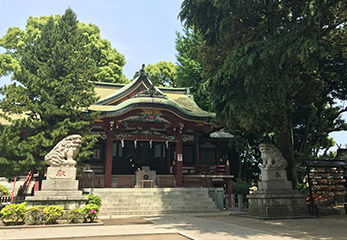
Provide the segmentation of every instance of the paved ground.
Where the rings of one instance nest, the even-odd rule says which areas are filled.
[[[105,225],[83,226],[51,226],[11,228],[0,228],[0,240],[19,239],[48,239],[90,240],[96,238],[102,240],[133,240],[137,239],[146,240],[182,240],[186,239],[207,240],[222,240],[226,239],[243,240],[257,239],[262,240],[268,240],[311,239],[338,240],[347,239],[346,227],[347,225],[347,219],[346,215],[329,216],[317,218],[299,219],[273,220],[263,220],[246,217],[245,214],[222,212],[218,214],[184,215],[168,215],[144,217],[132,217],[112,219],[101,219]]]

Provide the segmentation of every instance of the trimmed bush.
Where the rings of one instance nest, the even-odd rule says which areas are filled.
[[[251,187],[251,183],[241,180],[243,179],[237,178],[235,183],[232,180],[232,190],[235,195],[240,194],[245,195],[249,194],[249,188]]]
[[[65,214],[65,212],[61,206],[58,206],[52,205],[44,208],[43,212],[45,217],[45,220],[47,224],[56,224],[58,219]]]
[[[0,186],[0,196],[3,195],[9,195],[10,193],[10,192],[5,186],[1,185]]]
[[[20,204],[11,204],[6,206],[2,209],[0,213],[2,214],[1,219],[3,220],[7,220],[7,223],[14,223],[12,224],[24,222],[24,220],[26,216],[27,210],[26,206],[26,202],[24,202]]]
[[[94,204],[87,204],[82,208],[82,212],[84,215],[85,220],[86,218],[87,223],[89,219],[89,222],[94,222],[95,218],[96,218],[99,211],[100,211],[100,207],[98,205]]]
[[[94,204],[100,207],[101,207],[102,203],[102,201],[100,197],[98,196],[89,194],[88,197],[87,205],[88,204]]]
[[[77,209],[73,209],[69,211],[68,218],[70,223],[81,223],[83,222],[85,218],[84,219],[84,214],[81,208],[75,208]]]
[[[44,223],[45,217],[44,210],[46,207],[47,206],[40,205],[39,206],[35,206],[31,207],[28,211],[26,220],[31,224],[36,224],[34,225],[42,224]]]

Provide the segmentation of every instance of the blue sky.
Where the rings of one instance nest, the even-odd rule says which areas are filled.
[[[101,31],[101,37],[111,42],[112,47],[116,49],[125,56],[126,64],[123,69],[124,75],[131,80],[135,72],[141,68],[142,64],[155,64],[160,61],[170,61],[176,64],[175,53],[175,31],[181,31],[182,27],[181,23],[177,17],[183,0],[100,0],[96,1],[86,0],[29,0],[18,0],[14,2],[6,0],[1,2],[0,27],[0,38],[4,35],[9,27],[17,26],[24,30],[27,19],[31,16],[36,17],[54,15],[58,14],[62,15],[69,6],[77,15],[78,20],[87,24],[92,23],[98,26]],[[331,135],[338,144],[342,144],[343,148],[347,143],[347,132],[339,132]],[[0,78],[0,86],[10,83],[10,77]],[[347,114],[345,113],[343,118],[347,119]]]
[[[87,0],[62,0],[58,1],[54,0],[19,0],[15,1],[2,1],[1,6],[0,23],[0,37],[4,36],[8,28],[16,26],[24,30],[27,19],[31,16],[35,17],[55,15],[58,14],[62,15],[69,6],[77,15],[78,20],[87,24],[92,23],[98,26],[101,32],[101,37],[111,42],[112,47],[125,56],[126,64],[123,69],[125,75],[128,79],[132,79],[134,73],[142,67],[142,64],[155,64],[160,61],[167,61],[176,62],[175,56],[176,52],[175,47],[175,31],[181,31],[182,27],[180,22],[177,17],[183,0],[99,0],[95,1]],[[0,78],[0,86],[11,81],[7,78]]]

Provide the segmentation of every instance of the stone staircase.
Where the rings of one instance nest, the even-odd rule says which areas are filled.
[[[190,213],[208,213],[219,212],[215,204],[208,195],[208,189],[204,188],[105,188],[101,189],[94,189],[94,195],[98,195],[102,200],[102,205],[99,213],[99,217],[105,217],[125,215],[152,215]]]

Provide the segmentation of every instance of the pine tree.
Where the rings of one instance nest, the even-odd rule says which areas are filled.
[[[68,135],[73,134],[80,134],[82,138],[82,148],[77,160],[79,163],[90,156],[91,152],[87,150],[95,144],[96,136],[90,134],[93,120],[99,113],[89,113],[87,108],[97,101],[94,89],[94,83],[90,81],[96,70],[96,63],[92,58],[90,49],[86,45],[87,37],[78,30],[76,15],[71,9],[67,9],[62,17],[56,22],[50,16],[40,35],[31,45],[26,47],[19,62],[19,67],[15,68],[13,78],[17,82],[1,88],[1,93],[5,96],[0,103],[0,108],[6,113],[23,114],[23,118],[12,120],[12,124],[1,127],[4,133],[0,135],[0,153],[0,174],[7,176],[16,176],[32,169],[36,169],[43,172],[45,165],[43,158],[58,142]]]

